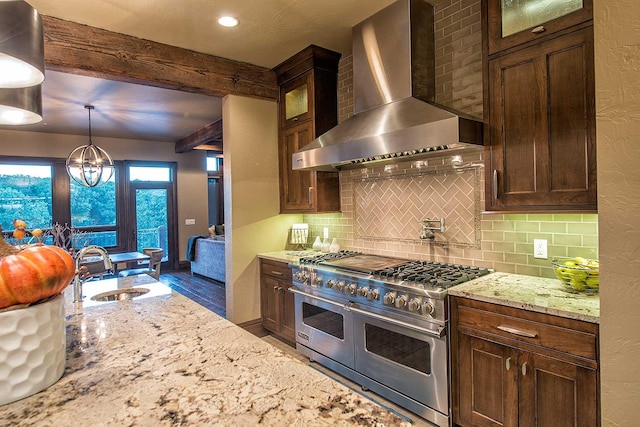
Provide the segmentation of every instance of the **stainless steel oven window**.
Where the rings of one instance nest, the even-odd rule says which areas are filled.
[[[428,375],[431,373],[431,359],[430,361],[431,349],[429,343],[424,341],[376,326],[367,323],[365,326],[365,342],[366,350],[381,357],[407,367],[411,368]]]
[[[344,339],[344,320],[343,316],[335,312],[304,302],[302,304],[303,323],[310,327],[321,331],[340,339]]]

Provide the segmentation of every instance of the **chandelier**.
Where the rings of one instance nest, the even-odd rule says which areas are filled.
[[[81,146],[72,151],[66,161],[66,167],[68,175],[78,184],[88,187],[95,187],[103,185],[110,180],[114,172],[114,166],[112,158],[106,151],[92,143],[91,134],[91,111],[95,107],[91,105],[86,105],[83,107],[89,111],[89,140],[87,145]]]

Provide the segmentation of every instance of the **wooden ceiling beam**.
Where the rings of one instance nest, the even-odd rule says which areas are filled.
[[[45,64],[47,69],[69,73],[202,94],[224,98],[227,94],[274,100],[278,98],[278,87],[275,73],[269,69],[134,37],[47,16],[42,16],[44,27]]]
[[[221,119],[204,127],[182,139],[176,142],[175,147],[175,153],[183,153],[195,149],[208,149],[214,151],[222,151],[223,147],[223,132],[222,119]]]

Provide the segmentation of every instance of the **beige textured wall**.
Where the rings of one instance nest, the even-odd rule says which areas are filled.
[[[598,197],[600,225],[601,295],[601,378],[602,426],[636,426],[640,424],[640,320],[640,68],[640,9],[637,0],[620,0],[616,1],[594,0],[598,174]]]
[[[240,323],[260,318],[260,301],[258,253],[282,250],[285,246],[290,225],[301,221],[301,215],[279,215],[279,188],[277,138],[277,106],[276,102],[232,96],[228,96],[223,99],[224,162],[226,258],[226,297],[227,319],[235,323]]]
[[[173,143],[93,137],[93,143],[106,150],[115,160],[140,160],[177,162],[178,166],[177,186],[178,200],[178,207],[177,218],[178,224],[179,260],[186,260],[186,243],[189,235],[206,233],[208,225],[207,188],[207,176],[205,168],[205,160],[206,152],[195,150],[188,153],[176,154]],[[35,156],[61,158],[65,159],[74,148],[87,143],[87,137],[80,135],[47,134],[33,132],[0,130],[0,155],[15,156]],[[196,219],[196,225],[190,226],[184,225],[186,218]]]

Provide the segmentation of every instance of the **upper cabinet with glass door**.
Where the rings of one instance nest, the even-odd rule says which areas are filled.
[[[534,41],[575,25],[592,19],[593,0],[487,0],[488,28],[489,44],[488,42],[489,55],[529,42]]]
[[[281,109],[281,124],[285,127],[304,121],[311,118],[313,110],[312,108],[314,100],[313,97],[313,82],[311,73],[308,73],[281,86],[281,98],[283,106]]]

